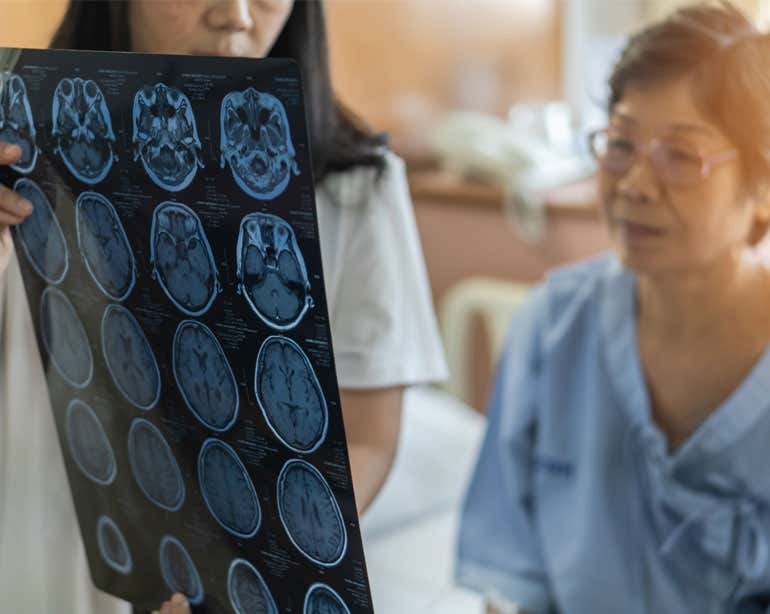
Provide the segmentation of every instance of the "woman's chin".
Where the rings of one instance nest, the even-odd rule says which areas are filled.
[[[638,249],[630,246],[616,243],[614,249],[615,252],[624,267],[637,273],[646,273],[651,274],[664,272],[670,269],[670,264],[665,257],[660,251]]]

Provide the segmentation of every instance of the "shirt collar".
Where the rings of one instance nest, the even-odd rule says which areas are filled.
[[[740,384],[672,455],[667,454],[665,437],[652,419],[651,404],[638,350],[636,327],[636,277],[615,258],[600,289],[599,324],[600,342],[607,374],[617,395],[618,402],[629,417],[631,427],[637,431],[645,446],[663,461],[672,464],[672,469],[702,466],[707,459],[719,460],[718,465],[735,473],[734,477],[748,484],[756,484],[756,467],[754,463],[730,462],[730,457],[738,456],[749,447],[752,439],[761,438],[766,441],[770,428],[756,428],[763,418],[770,422],[770,345]],[[760,490],[767,495],[770,491],[770,477]]]

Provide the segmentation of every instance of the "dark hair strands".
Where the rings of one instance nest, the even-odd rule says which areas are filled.
[[[375,134],[334,96],[329,67],[325,19],[321,0],[296,0],[285,25],[268,56],[295,59],[302,75],[315,180],[319,183],[327,174],[347,171],[355,167],[372,167],[380,174],[385,165],[384,152],[388,140],[384,134]],[[107,51],[132,51],[129,21],[129,0],[70,0],[69,7],[51,43],[50,48],[65,49]]]

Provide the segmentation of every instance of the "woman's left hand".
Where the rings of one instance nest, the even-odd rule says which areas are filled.
[[[165,601],[159,610],[154,610],[151,614],[190,614],[190,609],[186,598],[180,593],[175,593],[172,597],[170,601]]]

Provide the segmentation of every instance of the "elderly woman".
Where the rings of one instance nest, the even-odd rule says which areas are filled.
[[[609,126],[591,135],[591,147],[598,162],[601,200],[616,252],[554,272],[537,288],[517,317],[500,367],[489,415],[489,426],[464,508],[459,543],[458,580],[489,595],[489,612],[638,613],[770,612],[770,454],[770,271],[752,249],[770,219],[770,43],[736,10],[725,3],[689,7],[631,37],[610,78]]]

